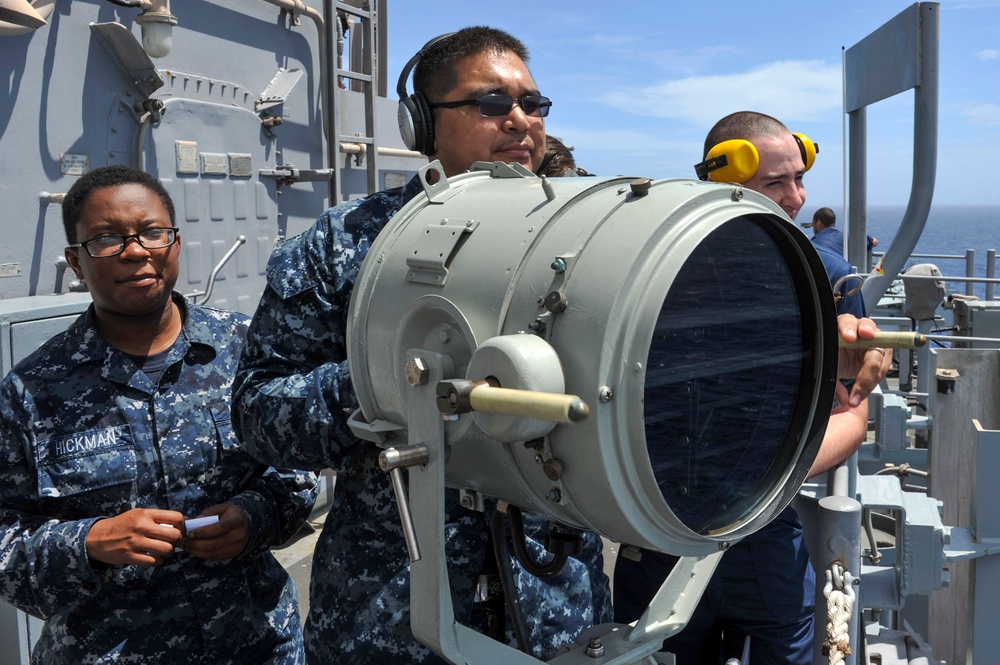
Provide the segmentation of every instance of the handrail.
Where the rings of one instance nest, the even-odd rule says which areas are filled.
[[[938,126],[939,58],[939,3],[922,2],[902,12],[894,19],[848,51],[848,67],[865,67],[878,60],[884,66],[885,49],[898,49],[904,42],[917,58],[917,69],[888,68],[901,76],[895,81],[890,72],[873,80],[886,84],[879,87],[849,89],[847,109],[850,121],[850,193],[848,259],[853,265],[861,265],[867,251],[866,234],[866,156],[864,146],[867,106],[909,88],[914,89],[914,131],[913,176],[909,200],[899,230],[886,252],[861,289],[866,308],[872,309],[891,283],[894,275],[900,272],[922,233],[930,210],[936,177]],[[902,62],[905,57],[893,62]]]
[[[224,266],[240,247],[248,241],[245,235],[239,235],[234,243],[213,269],[210,275],[207,283],[205,292],[202,294],[195,294],[189,297],[198,304],[203,304],[207,303],[212,293],[217,276]]]

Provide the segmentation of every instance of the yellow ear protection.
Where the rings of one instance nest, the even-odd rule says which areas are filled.
[[[408,149],[418,151],[427,156],[433,153],[435,148],[433,118],[429,104],[422,92],[416,91],[411,95],[406,92],[406,83],[408,76],[419,60],[430,47],[454,34],[447,33],[429,40],[404,66],[397,83],[397,92],[399,99],[397,118],[402,139]]]
[[[755,146],[749,141],[742,139],[731,139],[717,144],[709,151],[705,160],[695,165],[696,174],[700,180],[710,180],[716,182],[743,183],[754,176],[759,166],[759,154]],[[795,132],[793,135],[798,145],[806,172],[812,167],[820,147],[803,134]]]
[[[716,144],[708,153],[705,161],[695,165],[696,174],[700,180],[711,180],[715,182],[724,182],[741,183],[750,179],[756,172],[759,165],[759,154],[755,146],[749,141],[742,139],[732,139]]]
[[[819,145],[815,143],[802,133],[792,133],[798,144],[806,171],[810,170],[814,163],[819,150]]]

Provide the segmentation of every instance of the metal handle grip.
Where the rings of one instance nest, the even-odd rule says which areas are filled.
[[[886,348],[913,349],[925,346],[928,338],[923,334],[911,332],[891,332],[880,331],[871,339],[859,339],[853,342],[849,342],[841,338],[839,342],[840,348],[857,349]]]
[[[574,395],[570,395],[499,388],[486,385],[479,385],[472,389],[469,396],[471,406],[476,411],[499,414],[529,417],[561,423],[572,423],[581,421],[589,415],[589,406],[580,398]]]
[[[408,497],[402,475],[402,469],[427,463],[429,458],[428,449],[423,443],[386,449],[380,452],[379,463],[381,469],[389,473],[395,493],[404,536],[411,564],[422,559],[409,505]]]

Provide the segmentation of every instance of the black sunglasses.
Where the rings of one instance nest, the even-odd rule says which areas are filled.
[[[429,109],[442,108],[454,108],[471,105],[478,105],[481,115],[488,117],[501,117],[510,113],[514,104],[519,105],[524,113],[529,116],[547,117],[552,102],[549,98],[537,95],[527,95],[517,100],[507,95],[495,94],[488,94],[475,99],[429,104]]]

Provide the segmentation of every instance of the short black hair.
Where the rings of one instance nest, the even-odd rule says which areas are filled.
[[[414,90],[422,93],[430,103],[437,103],[459,84],[456,67],[457,62],[465,57],[487,52],[499,55],[511,52],[527,64],[529,60],[528,50],[522,42],[505,31],[485,26],[474,26],[461,29],[448,37],[434,44],[423,54],[415,67],[413,77]]]
[[[739,139],[750,141],[757,137],[779,137],[791,133],[789,129],[777,119],[761,113],[750,111],[740,111],[728,115],[719,120],[708,133],[704,144],[703,159],[707,158],[708,153],[718,144],[728,140]]]
[[[95,169],[85,174],[70,188],[62,203],[62,214],[64,229],[68,244],[74,244],[78,241],[76,228],[84,206],[94,192],[101,189],[129,184],[136,184],[146,187],[160,198],[169,215],[171,226],[175,226],[175,209],[172,199],[160,181],[146,172],[134,167],[123,165],[110,165]]]
[[[818,221],[825,227],[830,227],[835,225],[836,221],[836,215],[833,210],[827,207],[823,207],[816,211],[813,217],[813,221]]]

